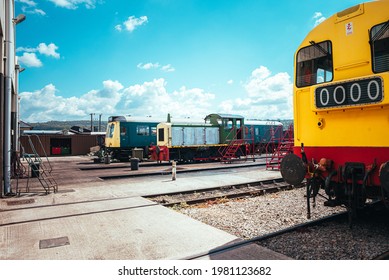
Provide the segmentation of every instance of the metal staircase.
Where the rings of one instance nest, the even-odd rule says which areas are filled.
[[[282,126],[277,127],[277,128],[271,139],[268,144],[269,146],[274,145],[274,150],[271,156],[266,158],[266,169],[280,170],[281,161],[286,155],[293,152],[294,141],[293,126],[294,125],[290,125],[287,130],[282,133],[277,133],[279,129],[282,129]],[[280,139],[275,137],[274,135],[282,135]]]
[[[232,140],[230,140],[226,146],[222,146],[219,150],[219,155],[220,153],[221,157],[220,161],[223,162],[227,163],[231,163],[233,159],[235,159],[239,157],[239,155],[244,155],[246,161],[248,155],[251,153],[254,159],[254,155],[250,150],[251,145],[244,139],[238,139],[238,135],[245,135],[241,132],[243,132],[244,127],[238,129],[233,137],[231,137],[231,136],[235,129],[231,129],[230,135],[229,133],[226,138],[232,138]],[[242,148],[246,150],[242,152]]]
[[[236,155],[238,150],[239,150],[244,142],[244,140],[240,139],[233,139],[228,145],[224,147],[220,153],[222,155],[221,160],[223,162],[231,162],[232,160],[233,159],[237,157]]]
[[[21,144],[22,153],[22,157],[28,164],[28,174],[31,170],[31,177],[38,179],[41,185],[47,194],[52,190],[56,193],[58,190],[58,185],[56,181],[52,175],[52,167],[38,135],[31,135],[36,136],[44,154],[47,161],[42,160],[42,159],[37,152],[33,142],[30,135],[28,135],[28,140],[32,153],[26,153],[24,148]],[[29,187],[27,180],[26,192],[30,192]]]

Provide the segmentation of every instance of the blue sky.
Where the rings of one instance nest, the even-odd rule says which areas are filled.
[[[294,52],[308,32],[321,21],[339,11],[359,3],[355,0],[281,0],[277,1],[263,0],[39,0],[16,0],[16,15],[22,13],[26,15],[26,20],[17,26],[16,44],[19,63],[25,70],[20,75],[20,109],[21,119],[28,122],[43,122],[51,120],[71,120],[90,119],[90,113],[102,114],[104,120],[113,115],[125,115],[165,117],[169,112],[175,117],[203,118],[208,114],[217,112],[224,113],[241,114],[247,118],[266,119],[292,119],[292,85]]]

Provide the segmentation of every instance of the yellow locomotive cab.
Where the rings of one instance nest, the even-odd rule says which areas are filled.
[[[387,24],[388,18],[388,11],[389,1],[379,1],[361,4],[336,14],[322,23],[309,33],[296,53],[295,59],[296,63],[295,72],[296,81],[294,91],[294,119],[296,124],[295,139],[296,146],[301,146],[301,142],[308,146],[352,146],[356,147],[363,146],[388,147],[389,131],[389,120],[388,116],[389,95],[384,85],[389,79],[388,69],[379,73],[374,73],[373,69],[374,60],[385,61],[389,66],[389,52],[378,58],[372,57],[371,42],[375,34],[370,33],[381,24]],[[382,33],[384,43],[388,44],[389,31],[387,30]]]
[[[295,53],[294,90],[293,98],[294,106],[294,153],[285,157],[281,164],[281,173],[285,180],[297,185],[306,177],[307,185],[307,200],[308,216],[310,216],[309,198],[317,195],[320,189],[324,189],[328,199],[326,205],[331,206],[344,204],[353,218],[357,209],[364,206],[368,198],[383,201],[389,208],[389,12],[389,1],[372,1],[349,8],[334,15],[315,27],[305,38]]]
[[[120,147],[120,134],[119,129],[120,125],[118,121],[113,121],[115,122],[109,122],[107,128],[106,136],[105,141],[105,146],[108,147],[116,147],[114,148]]]

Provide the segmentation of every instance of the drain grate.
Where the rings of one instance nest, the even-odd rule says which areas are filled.
[[[34,199],[30,198],[28,199],[21,199],[17,200],[9,201],[6,202],[8,206],[21,205],[34,203],[35,201]]]
[[[39,244],[39,248],[42,249],[44,249],[56,247],[68,245],[71,245],[67,236],[64,237],[54,238],[50,239],[40,240]]]

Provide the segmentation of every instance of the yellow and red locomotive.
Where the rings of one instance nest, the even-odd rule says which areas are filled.
[[[281,173],[286,181],[293,184],[300,184],[306,177],[308,208],[310,197],[317,195],[320,189],[324,189],[328,197],[327,205],[345,205],[351,214],[365,205],[367,199],[380,200],[388,204],[389,196],[389,12],[389,1],[383,0],[361,4],[337,13],[314,28],[305,38],[295,54],[294,89],[293,97],[294,103],[294,153],[285,157],[281,165]]]

